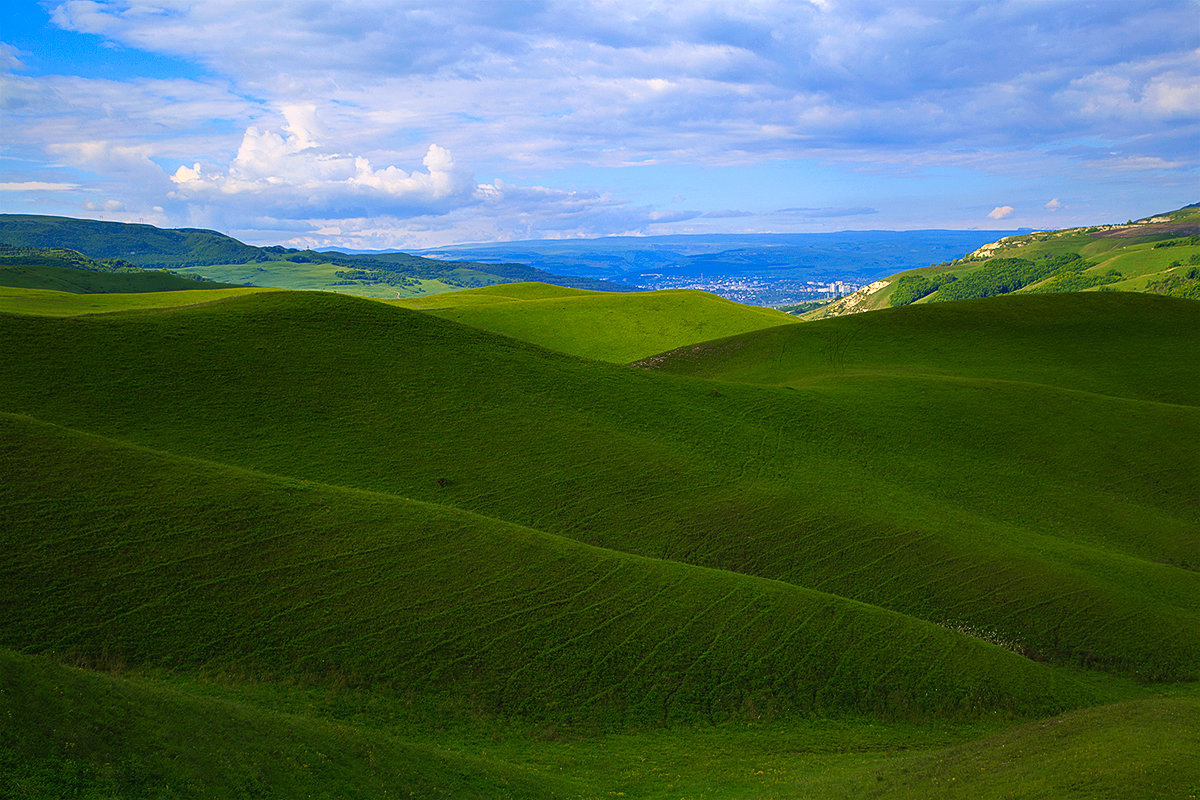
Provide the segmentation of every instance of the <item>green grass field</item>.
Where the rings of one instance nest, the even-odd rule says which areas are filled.
[[[0,262],[0,287],[42,289],[78,293],[124,293],[190,290],[211,290],[233,288],[229,285],[188,279],[175,274],[157,271],[127,272],[104,272],[47,265],[17,265]]]
[[[617,293],[594,292],[535,284],[510,284],[451,293],[427,299],[402,301],[397,305],[431,311],[435,315],[573,355],[619,363],[626,363],[680,346],[764,328],[795,323],[795,318],[777,310],[739,304],[708,293],[693,290]]]
[[[412,279],[412,285],[400,285],[349,283],[337,286],[332,286],[341,280],[335,273],[346,270],[347,266],[328,263],[271,261],[240,264],[218,265],[176,268],[179,273],[201,276],[216,281],[244,285],[310,291],[335,289],[341,293],[356,296],[390,299],[427,295],[459,289],[440,280]]]
[[[70,316],[142,309],[157,309],[212,302],[223,298],[236,297],[270,290],[254,288],[154,291],[130,293],[106,293],[86,294],[44,289],[31,289],[0,286],[0,313],[23,314],[42,316]]]
[[[505,309],[498,319],[542,319],[551,349],[392,304],[313,292],[258,292],[197,305],[70,316],[0,313],[0,582],[13,589],[0,598],[0,705],[5,775],[29,796],[212,796],[259,791],[269,796],[383,796],[390,785],[428,796],[675,797],[1165,797],[1197,780],[1196,674],[1200,673],[1200,373],[1200,303],[1135,294],[1033,295],[906,308],[815,323],[764,327],[686,346],[632,366],[582,358],[559,304],[593,319],[613,311],[608,297],[520,286],[450,301],[461,312]],[[662,333],[615,325],[599,359],[649,351]],[[190,750],[181,742],[196,725],[214,732]]]

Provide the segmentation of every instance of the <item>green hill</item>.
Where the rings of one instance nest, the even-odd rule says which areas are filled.
[[[514,284],[450,293],[426,299],[402,301],[398,305],[424,309],[435,315],[570,354],[618,363],[625,363],[673,348],[761,328],[794,323],[796,319],[780,311],[739,304],[705,292],[690,290],[626,293],[603,293],[547,287],[543,284]]]
[[[117,672],[152,707],[172,684],[192,698],[159,713],[175,718],[195,707],[237,747],[254,724],[282,740],[263,760],[309,764],[330,748],[341,772],[296,770],[296,787],[392,768],[412,777],[413,792],[483,775],[471,792],[537,775],[535,791],[580,796],[750,796],[841,795],[825,778],[875,780],[899,796],[922,796],[913,775],[960,777],[900,751],[918,742],[925,755],[1070,709],[1118,700],[1163,702],[1149,713],[1116,714],[1111,732],[1069,740],[1098,766],[1147,751],[1156,716],[1178,707],[1200,668],[1200,450],[1199,305],[1187,300],[1125,293],[1027,295],[967,303],[927,304],[810,324],[774,326],[688,346],[629,366],[576,357],[418,311],[328,293],[260,292],[192,306],[67,317],[0,313],[0,582],[0,647]],[[457,310],[539,311],[557,302],[607,314],[616,299],[532,285],[455,298]],[[74,761],[60,745],[42,739],[21,780],[47,786],[72,762],[99,797],[120,792],[102,754]],[[813,735],[831,717],[849,731],[816,757],[807,743],[777,754],[793,780],[756,761],[765,741]],[[72,679],[83,704],[118,713],[106,677]],[[154,725],[115,720],[121,762]],[[215,746],[162,772],[188,777],[227,756]],[[17,687],[15,675],[57,668],[9,655],[0,688]],[[607,344],[650,346],[660,331],[628,328]],[[427,746],[444,757],[423,777],[411,763]],[[237,779],[267,774],[256,756],[236,763]],[[1039,728],[1011,728],[1008,741],[1038,743]],[[1196,718],[1183,713],[1171,729],[1195,738]],[[384,735],[370,758],[361,747],[372,728]],[[670,293],[691,309],[706,296]],[[699,764],[696,749],[727,754]],[[654,775],[632,758],[657,757]]]
[[[510,799],[565,797],[565,793],[553,790],[553,779],[476,758],[449,755],[427,745],[417,745],[383,734],[313,717],[268,710],[179,690],[178,686],[77,670],[0,649],[0,719],[0,793],[7,797],[51,798],[68,797],[243,797],[398,798],[402,797]]]
[[[233,285],[191,279],[172,272],[157,270],[144,270],[120,259],[99,260],[87,257],[77,251],[61,248],[15,247],[0,244],[0,286],[4,287],[55,290],[75,293],[146,292],[197,289],[224,289]]]
[[[225,298],[274,290],[253,287],[221,288],[219,284],[205,284],[214,288],[196,289],[179,289],[167,291],[83,293],[40,289],[14,288],[0,285],[0,312],[46,316],[70,316],[142,309],[166,308],[212,302]]]
[[[602,728],[728,719],[750,707],[783,712],[856,710],[884,714],[977,713],[988,709],[1040,714],[1078,703],[1087,694],[1042,666],[950,630],[786,584],[604,550],[460,511],[386,495],[271,478],[228,467],[174,458],[14,417],[4,417],[3,460],[9,464],[0,501],[11,512],[5,538],[5,583],[22,597],[0,621],[5,645],[143,665],[240,670],[265,676],[329,678],[405,692],[432,717],[468,699],[474,708]]]
[[[279,246],[255,247],[214,231],[198,229],[161,229],[154,226],[48,216],[0,214],[0,247],[70,249],[93,259],[115,259],[136,267],[177,270],[198,277],[235,284],[292,289],[316,289],[376,297],[410,297],[461,288],[520,281],[536,281],[597,290],[620,291],[628,287],[597,280],[556,276],[522,264],[479,264],[471,262],[445,262],[402,253],[360,255],[295,249]],[[30,288],[63,288],[55,286],[39,286]]]
[[[267,293],[160,313],[60,319],[6,318],[3,334],[24,346],[0,367],[6,410],[154,448],[307,480],[391,493],[455,507],[604,547],[791,582],[942,623],[985,630],[1044,660],[1086,663],[1149,677],[1189,674],[1200,661],[1195,572],[1197,562],[1196,451],[1189,444],[1198,423],[1192,384],[1175,384],[1195,360],[1194,303],[1135,297],[1160,304],[1161,330],[1144,332],[1142,315],[1133,311],[1114,323],[1123,295],[1081,312],[1074,298],[1054,296],[1021,299],[1092,319],[1077,330],[1097,355],[1065,373],[1060,386],[1028,379],[1044,367],[1039,353],[964,375],[925,373],[844,374],[822,366],[805,388],[704,382],[573,360],[422,314],[334,296]],[[983,346],[965,338],[942,357],[947,373]],[[935,324],[924,341],[909,341],[915,355],[948,345]],[[1136,390],[1104,378],[1109,364],[1125,364]],[[786,327],[747,335],[769,339],[800,328]],[[46,395],[46,383],[73,386],[70,394]],[[1085,617],[1066,630],[1061,619],[1082,609]],[[1057,334],[1045,347],[1069,347],[1070,338]],[[920,574],[922,592],[907,590]]]
[[[980,298],[1012,293],[1049,293],[1091,291],[1145,292],[1200,300],[1200,203],[1119,225],[1102,225],[1006,237],[956,260],[897,274],[875,282],[853,294],[804,315],[804,319],[813,320],[909,304]]]

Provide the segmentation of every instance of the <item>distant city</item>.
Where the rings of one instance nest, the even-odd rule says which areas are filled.
[[[823,281],[737,276],[719,276],[713,277],[654,274],[638,275],[638,284],[644,288],[653,290],[686,288],[706,291],[745,304],[776,307],[793,305],[814,300],[831,299],[853,293],[864,285],[861,281],[828,279]]]

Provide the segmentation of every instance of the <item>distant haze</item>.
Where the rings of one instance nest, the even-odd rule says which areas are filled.
[[[1011,230],[975,231],[923,230],[915,231],[845,231],[833,233],[693,235],[533,241],[461,245],[421,251],[427,257],[484,262],[521,262],[557,274],[608,279],[633,284],[645,284],[648,278],[662,276],[681,278],[757,277],[788,280],[833,279],[869,281],[904,270],[960,257],[983,245],[1018,232]]]

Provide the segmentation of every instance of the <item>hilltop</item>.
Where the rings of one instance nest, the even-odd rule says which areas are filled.
[[[1009,236],[982,247],[961,258],[923,268],[905,271],[876,281],[846,297],[803,315],[803,319],[820,319],[904,305],[986,297],[1012,293],[1103,292],[1114,291],[1143,292],[1200,299],[1200,203],[1122,224],[1110,224]]]
[[[796,324],[796,318],[777,310],[739,304],[705,292],[689,290],[626,293],[594,292],[522,283],[442,294],[432,297],[394,303],[574,355],[619,363],[626,363],[684,345],[777,325]]]
[[[92,259],[118,259],[134,267],[175,270],[186,275],[234,284],[293,289],[319,289],[375,297],[406,297],[507,282],[532,281],[597,290],[628,291],[628,287],[586,278],[558,276],[520,264],[509,263],[482,265],[471,262],[447,262],[401,253],[358,255],[295,249],[280,246],[260,247],[249,245],[215,231],[189,228],[163,229],[145,224],[122,223],[48,216],[0,214],[0,243],[19,248],[58,248],[72,250]]]
[[[196,279],[165,270],[146,270],[119,259],[93,259],[71,249],[43,247],[17,247],[0,244],[0,286],[21,289],[52,290],[77,294],[158,292],[176,290],[230,289],[231,285]]]

